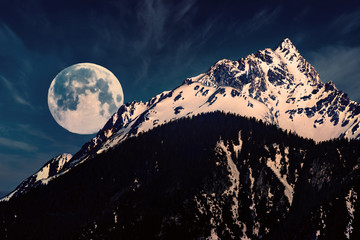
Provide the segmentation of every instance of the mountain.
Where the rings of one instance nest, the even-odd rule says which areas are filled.
[[[360,234],[357,197],[360,187],[357,183],[360,157],[358,151],[360,104],[352,101],[331,82],[323,83],[315,69],[303,58],[290,40],[285,38],[275,49],[265,49],[235,61],[223,59],[217,62],[204,73],[186,80],[177,88],[162,93],[144,103],[136,101],[122,105],[100,131],[73,156],[64,154],[52,159],[37,172],[24,181],[10,194],[0,201],[0,217],[3,221],[0,231],[0,238],[24,238],[35,235],[37,239],[47,238],[51,232],[56,233],[55,238],[134,239],[339,239],[356,239]]]
[[[360,238],[360,216],[358,196],[360,190],[359,177],[360,141],[343,139],[317,143],[282,130],[272,125],[230,114],[215,112],[179,119],[152,129],[135,137],[128,138],[116,146],[86,161],[59,177],[26,193],[0,204],[0,239],[191,239],[356,239]]]
[[[360,104],[350,100],[346,94],[338,90],[332,82],[323,83],[315,69],[303,58],[290,40],[286,38],[274,49],[265,49],[235,61],[223,59],[217,62],[206,72],[195,77],[186,79],[183,84],[171,91],[166,91],[154,97],[147,102],[133,102],[125,104],[114,114],[94,138],[87,143],[67,162],[60,172],[65,171],[115,146],[124,140],[141,132],[148,131],[154,127],[180,118],[218,110],[248,117],[254,117],[265,122],[296,133],[301,136],[319,141],[342,137],[351,139],[360,137],[359,119],[360,113]]]
[[[16,197],[26,193],[31,189],[43,184],[45,184],[45,185],[55,177],[62,171],[65,164],[66,163],[72,158],[72,154],[63,153],[65,154],[61,154],[47,162],[44,166],[40,168],[40,170],[25,180],[12,192],[8,195],[2,199],[0,201],[7,201],[14,197]]]
[[[67,166],[75,164],[109,149],[130,136],[135,136],[140,132],[147,131],[158,125],[180,118],[219,110],[248,117],[254,117],[284,129],[292,131],[303,137],[321,141],[342,137],[356,139],[360,137],[359,119],[360,113],[360,104],[350,100],[346,94],[338,90],[332,82],[323,83],[315,69],[301,56],[296,48],[289,39],[285,39],[274,49],[267,49],[259,51],[237,61],[221,60],[216,63],[206,72],[195,77],[186,79],[183,84],[171,91],[164,92],[156,96],[145,103],[135,101],[124,105],[115,113],[100,132],[77,153]]]

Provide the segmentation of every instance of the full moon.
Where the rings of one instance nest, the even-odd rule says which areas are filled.
[[[48,104],[50,112],[58,124],[72,133],[83,134],[92,134],[98,132],[112,115],[123,104],[124,94],[120,83],[113,73],[101,66],[91,63],[79,63],[66,68],[56,75],[51,84],[48,91]]]

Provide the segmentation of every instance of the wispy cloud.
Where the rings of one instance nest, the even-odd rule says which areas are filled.
[[[248,23],[248,29],[252,31],[255,31],[267,24],[275,18],[279,12],[279,8],[276,8],[272,10],[267,9],[263,9],[255,14],[252,18]]]
[[[8,138],[0,137],[0,146],[8,147],[9,148],[16,149],[29,152],[36,151],[37,149],[38,148],[28,143],[21,141],[13,140]]]
[[[331,28],[336,28],[340,34],[347,34],[358,30],[360,26],[360,8],[357,9],[351,12],[345,13],[336,18],[330,25]]]
[[[17,124],[18,131],[21,132],[26,133],[32,136],[46,140],[53,142],[56,142],[55,139],[51,138],[48,134],[41,130],[37,129],[33,126],[29,124]]]
[[[0,75],[0,79],[1,79],[3,84],[8,91],[9,93],[16,102],[25,106],[27,106],[33,109],[33,105],[22,96],[12,82],[11,82],[6,78]]]
[[[23,50],[23,44],[20,38],[18,38],[14,32],[5,24],[0,22],[0,41],[1,45],[0,46],[1,54],[8,53],[6,52],[13,51],[17,51],[18,49]]]
[[[302,10],[295,15],[294,16],[294,20],[299,23],[302,23],[300,22],[305,21],[308,16],[308,15],[312,13],[312,9],[311,5],[307,5],[309,6],[304,6]]]
[[[179,6],[176,6],[177,10],[176,14],[174,18],[176,22],[181,21],[183,21],[185,16],[190,12],[196,3],[196,0],[190,0],[188,1],[183,1],[179,2]]]
[[[241,23],[240,26],[237,26],[237,32],[242,34],[243,35],[257,31],[263,27],[271,23],[279,14],[281,10],[280,6],[277,7],[272,9],[266,8],[261,9],[253,14],[253,15],[250,19],[246,21]]]
[[[169,14],[168,8],[166,8],[161,0],[148,0],[150,1],[145,1],[138,5],[137,12],[137,18],[140,26],[139,30],[141,31],[140,33],[141,39],[135,42],[135,47],[137,51],[141,51],[147,48],[152,45],[158,49],[163,47],[164,43],[163,39],[164,27]]]
[[[360,100],[360,68],[359,70],[360,62],[360,47],[349,47],[338,45],[334,46],[327,46],[309,54],[311,62],[317,70],[321,78],[324,82],[333,81],[339,89],[349,94],[350,98],[354,100]]]
[[[0,59],[2,63],[0,67],[0,83],[1,89],[5,90],[10,97],[13,102],[20,104],[29,108],[33,110],[35,109],[34,105],[28,100],[30,95],[28,90],[32,88],[28,86],[29,80],[29,73],[33,71],[34,55],[25,46],[23,42],[9,26],[5,24],[0,22]],[[7,95],[3,94],[3,98]]]

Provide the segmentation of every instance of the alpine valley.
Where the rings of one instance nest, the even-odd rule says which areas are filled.
[[[205,73],[187,79],[177,88],[162,93],[145,102],[133,102],[122,105],[99,132],[74,155],[62,154],[50,160],[39,171],[28,178],[0,202],[0,239],[207,239],[360,239],[360,212],[358,196],[360,189],[360,104],[351,100],[331,82],[323,83],[315,69],[301,55],[289,39],[285,39],[274,49],[267,48],[235,61],[225,59],[217,62]]]

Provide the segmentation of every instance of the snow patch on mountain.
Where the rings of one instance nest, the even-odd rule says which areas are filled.
[[[239,205],[238,198],[240,187],[239,188],[240,180],[240,174],[235,163],[234,162],[231,155],[231,151],[228,150],[228,146],[225,145],[223,141],[220,141],[217,146],[219,150],[223,151],[226,155],[227,163],[227,167],[229,172],[229,176],[228,176],[231,183],[231,186],[227,190],[223,192],[223,195],[228,196],[232,196],[233,203],[231,207],[233,216],[232,216],[234,223],[240,226],[238,211]],[[240,142],[240,147],[241,149],[242,142]]]
[[[36,182],[49,177],[50,164],[47,164],[47,165],[43,167],[40,171],[36,173],[36,180],[35,180]]]
[[[280,147],[276,145],[275,147],[276,151],[275,161],[271,160],[273,159],[268,159],[266,163],[266,164],[273,172],[279,180],[284,186],[285,187],[284,192],[284,194],[287,198],[291,207],[292,204],[294,191],[294,184],[289,184],[287,180],[287,175],[285,174],[286,175],[281,174],[281,169],[283,165],[281,162],[282,155],[281,154],[279,148]],[[285,159],[286,159],[285,162],[288,162],[287,156]],[[286,151],[288,155],[288,150],[286,150]]]
[[[350,237],[352,233],[354,228],[353,227],[354,216],[355,208],[355,202],[357,201],[358,195],[357,197],[357,192],[352,189],[350,189],[348,194],[345,198],[346,207],[348,212],[348,217],[349,221],[344,232],[346,239],[350,239]]]

